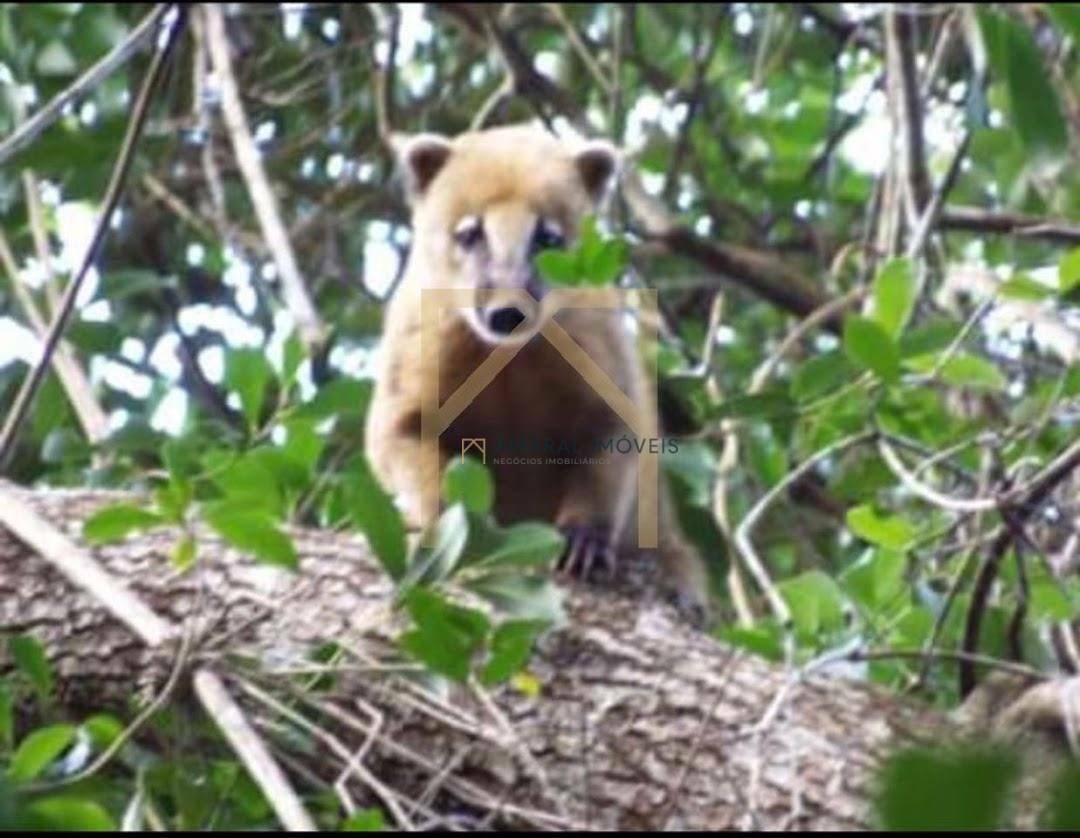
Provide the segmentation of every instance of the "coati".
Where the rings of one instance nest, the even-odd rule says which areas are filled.
[[[585,215],[596,212],[618,172],[616,148],[602,141],[570,143],[531,125],[513,125],[448,137],[424,133],[394,140],[412,216],[413,240],[404,274],[387,307],[373,399],[366,427],[366,453],[379,479],[396,498],[410,526],[431,520],[438,507],[442,467],[461,452],[462,439],[487,439],[486,461],[495,481],[495,518],[504,525],[527,518],[553,521],[568,541],[558,568],[565,572],[588,576],[595,567],[614,572],[618,553],[635,545],[636,448],[629,454],[618,453],[609,441],[634,436],[592,386],[538,331],[546,314],[543,301],[549,291],[532,262],[537,252],[573,241]],[[624,312],[596,308],[560,310],[554,320],[656,425],[655,396]],[[666,582],[682,606],[702,620],[708,615],[707,576],[700,556],[682,535],[663,480],[659,500],[659,548]],[[438,458],[423,457],[421,437],[425,388],[435,387],[445,401],[492,352],[509,345],[520,346],[515,356],[439,435]],[[469,304],[443,312],[436,327],[437,353],[422,341],[421,289],[463,289]]]

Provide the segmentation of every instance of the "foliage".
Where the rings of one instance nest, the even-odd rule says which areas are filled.
[[[190,28],[156,97],[124,199],[66,339],[110,425],[104,440],[90,441],[64,380],[49,372],[5,473],[27,484],[146,488],[150,504],[109,506],[84,523],[84,540],[99,545],[150,529],[170,534],[175,572],[197,564],[206,531],[284,573],[302,573],[288,528],[297,524],[361,532],[397,589],[402,653],[432,680],[529,690],[528,657],[536,636],[560,619],[558,590],[547,572],[563,541],[542,522],[500,528],[490,517],[494,488],[484,468],[464,460],[443,475],[446,506],[429,545],[409,549],[402,517],[360,454],[382,309],[408,254],[407,216],[377,124],[379,89],[395,130],[461,132],[490,101],[494,123],[536,117],[620,142],[646,191],[678,220],[683,236],[657,235],[621,195],[606,226],[590,220],[576,243],[540,254],[536,266],[553,285],[602,285],[631,279],[658,290],[667,325],[653,352],[667,402],[697,425],[696,439],[668,463],[682,520],[713,566],[720,637],[757,653],[802,664],[843,648],[864,677],[897,688],[916,682],[928,699],[950,706],[960,697],[956,657],[920,658],[920,650],[964,651],[965,622],[982,621],[972,654],[1018,656],[1047,671],[1057,668],[1051,631],[1080,617],[1080,585],[1065,553],[1080,494],[1075,474],[1022,512],[1024,533],[999,551],[997,585],[980,601],[971,582],[1005,523],[998,510],[965,511],[920,495],[877,443],[884,439],[914,480],[949,499],[992,498],[1024,485],[1078,439],[1080,292],[1079,38],[1076,3],[926,10],[912,16],[911,43],[923,75],[941,38],[949,38],[920,95],[927,180],[947,193],[928,240],[911,252],[920,206],[896,198],[902,155],[882,153],[911,126],[889,123],[885,6],[738,4],[565,4],[561,18],[544,4],[514,4],[491,15],[478,4],[239,6],[229,16],[229,35],[244,105],[309,292],[332,331],[315,353],[302,344],[219,113],[219,95]],[[273,825],[266,803],[211,729],[165,709],[95,777],[29,794],[27,783],[51,784],[87,765],[118,718],[67,719],[55,708],[55,678],[40,643],[29,635],[4,640],[11,673],[0,678],[0,822],[111,828],[154,810],[167,826],[241,828]],[[33,356],[25,296],[44,314],[78,262],[149,58],[141,52],[75,100],[56,123],[0,168],[0,227],[19,276],[0,260],[0,405],[9,406]],[[138,25],[145,6],[77,4],[0,5],[0,139],[74,81]],[[924,754],[894,764],[879,807],[886,826],[998,824],[1011,770],[994,756],[946,761]],[[781,488],[750,538],[793,622],[783,626],[760,589],[749,589],[753,626],[736,625],[736,601],[722,581],[740,554],[713,517],[717,475],[727,483],[727,517],[736,529],[768,491]],[[812,329],[762,289],[772,276],[805,277],[822,300],[863,295]],[[549,87],[524,74],[513,97],[496,99],[506,73],[493,26]],[[334,799],[308,801],[324,825],[365,831],[383,826],[378,809],[342,818]],[[963,786],[972,792],[917,806],[902,794]],[[739,467],[720,475],[724,430],[735,431]],[[792,478],[801,463],[852,437],[802,478]],[[724,289],[722,324],[709,329],[717,289]],[[1047,822],[1075,824],[1064,805]],[[396,57],[380,86],[379,61]]]

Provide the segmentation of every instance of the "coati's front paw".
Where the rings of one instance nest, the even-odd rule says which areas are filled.
[[[598,567],[611,578],[615,575],[617,563],[616,551],[610,532],[606,527],[581,524],[568,524],[559,527],[566,539],[566,546],[562,555],[556,563],[556,569],[558,573],[583,579],[589,578]]]

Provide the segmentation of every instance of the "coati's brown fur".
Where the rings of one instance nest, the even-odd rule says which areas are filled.
[[[488,465],[496,482],[496,517],[502,525],[526,518],[550,520],[569,536],[562,567],[584,572],[597,563],[613,565],[616,551],[635,544],[636,456],[598,450],[598,443],[633,435],[587,381],[536,330],[545,314],[542,304],[519,313],[524,321],[512,336],[499,332],[500,295],[526,290],[538,300],[546,292],[531,262],[538,248],[576,237],[583,216],[596,211],[617,171],[617,155],[611,145],[596,142],[571,144],[532,126],[509,126],[447,138],[426,133],[398,141],[398,151],[412,208],[413,244],[403,279],[387,307],[377,380],[366,433],[367,454],[378,476],[397,499],[410,525],[419,526],[426,510],[437,510],[441,470],[449,459],[459,455],[462,437],[525,441],[526,445],[554,441],[578,451],[571,457],[608,460],[607,464],[496,464],[497,452],[488,451]],[[655,396],[624,314],[616,310],[576,309],[557,312],[556,321],[655,424]],[[435,385],[444,402],[498,345],[526,340],[515,357],[439,436],[439,460],[427,462],[421,451],[423,388]],[[682,603],[707,614],[707,583],[701,559],[681,534],[665,485],[661,486],[659,517],[660,552],[668,581]],[[421,288],[465,288],[473,305],[445,313],[438,324],[438,353],[421,341]],[[518,455],[545,458],[533,450]]]

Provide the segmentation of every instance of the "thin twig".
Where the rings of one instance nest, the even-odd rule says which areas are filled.
[[[77,418],[88,440],[93,444],[101,441],[108,433],[107,417],[93,394],[93,390],[80,363],[66,342],[61,341],[52,360],[53,367],[75,412]],[[18,277],[18,267],[6,237],[0,229],[0,266],[8,273],[13,294],[27,320],[40,340],[44,341],[47,337],[48,327],[31,294]]]
[[[741,556],[765,594],[771,609],[782,627],[790,629],[791,616],[790,611],[753,546],[751,536],[753,529],[767,508],[793,483],[800,478],[818,463],[839,452],[867,441],[875,436],[873,432],[863,432],[842,439],[820,450],[793,469],[756,502],[740,522],[735,534],[735,543]]]
[[[316,831],[317,827],[264,742],[248,721],[241,709],[230,695],[220,677],[210,669],[202,668],[193,675],[194,690],[204,708],[216,724],[261,790],[283,826],[290,831]]]
[[[270,249],[281,280],[284,302],[296,320],[298,331],[309,350],[316,351],[321,347],[327,331],[309,295],[279,211],[277,200],[271,188],[257,147],[252,136],[233,70],[226,30],[223,8],[214,4],[203,4],[207,46],[220,88],[222,115],[235,152],[237,163],[244,180],[263,234]]]
[[[40,516],[10,490],[0,487],[0,522],[16,536],[52,565],[78,588],[89,593],[118,620],[151,647],[161,646],[176,635],[176,628],[152,610],[119,580],[110,574],[85,551],[77,546],[54,526]]]
[[[29,119],[21,123],[17,129],[0,144],[0,165],[4,164],[10,157],[28,145],[43,131],[59,118],[68,104],[89,92],[140,49],[146,40],[157,31],[157,26],[171,4],[158,4],[122,41],[67,88],[56,96]]]

